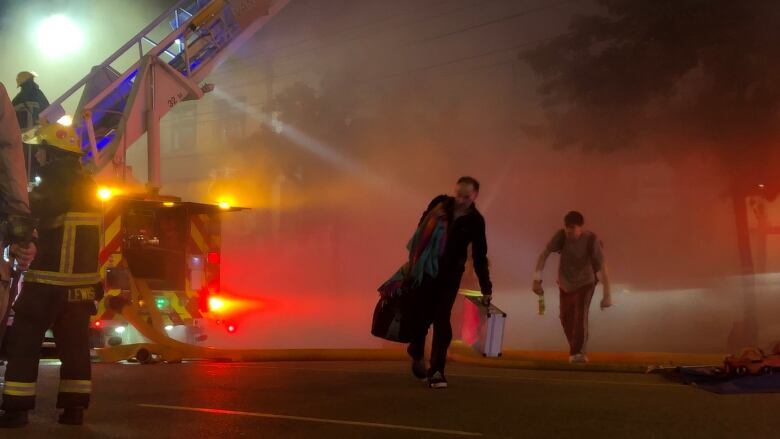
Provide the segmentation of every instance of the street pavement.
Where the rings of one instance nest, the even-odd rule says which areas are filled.
[[[41,366],[38,406],[26,429],[0,431],[0,438],[324,438],[573,438],[728,438],[775,437],[780,429],[780,394],[722,396],[665,380],[657,375],[563,371],[501,369],[453,364],[448,368],[449,389],[432,391],[410,375],[406,362],[189,363],[145,365],[131,364],[94,364],[94,402],[84,427],[69,427],[56,424],[57,363],[49,361]]]

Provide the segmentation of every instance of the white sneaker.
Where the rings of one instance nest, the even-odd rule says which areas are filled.
[[[572,363],[580,363],[578,364],[588,363],[588,358],[585,354],[581,353],[573,355],[572,354],[569,358],[569,362]]]
[[[429,378],[428,382],[430,388],[437,389],[442,389],[447,388],[447,381],[443,374],[443,373],[437,371]]]

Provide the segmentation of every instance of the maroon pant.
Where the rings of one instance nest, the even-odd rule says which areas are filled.
[[[560,289],[560,319],[570,347],[570,355],[576,355],[585,351],[588,336],[588,313],[591,301],[594,294],[595,288],[595,284],[590,284],[570,292],[566,292]]]

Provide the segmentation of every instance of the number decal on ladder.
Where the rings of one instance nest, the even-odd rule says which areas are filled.
[[[175,105],[181,101],[183,97],[183,93],[179,92],[176,96],[173,96],[168,99],[168,102],[169,108],[173,108]]]

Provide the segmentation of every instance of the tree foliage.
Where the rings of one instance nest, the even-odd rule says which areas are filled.
[[[644,144],[670,151],[704,151],[725,160],[739,181],[771,176],[772,161],[778,159],[780,91],[780,52],[777,45],[780,40],[780,2],[759,0],[598,0],[599,12],[588,16],[577,16],[571,22],[569,32],[521,54],[542,81],[539,90],[544,99],[556,145],[561,147],[578,146],[592,150],[607,151]]]

